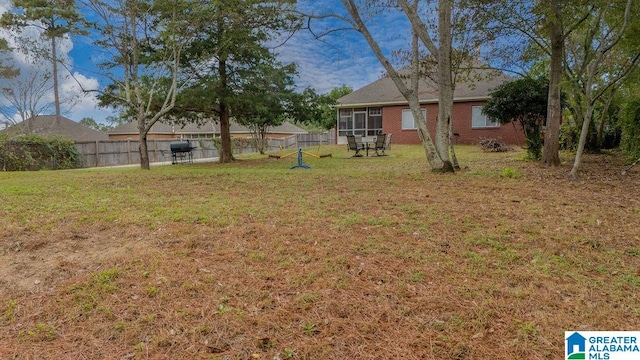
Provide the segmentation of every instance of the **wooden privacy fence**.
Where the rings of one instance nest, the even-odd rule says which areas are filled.
[[[75,145],[81,157],[81,162],[79,166],[83,168],[140,164],[139,145],[139,140],[107,140],[105,141],[94,141],[76,142]],[[217,158],[219,154],[213,139],[155,139],[147,141],[149,158],[151,163],[166,162],[171,162],[170,144],[189,140],[196,149],[193,150],[193,159]],[[317,134],[299,134],[281,138],[268,139],[268,150],[272,150],[312,146],[317,145],[335,144],[335,131]],[[256,151],[252,141],[243,138],[242,141],[234,141],[233,153],[247,153]]]

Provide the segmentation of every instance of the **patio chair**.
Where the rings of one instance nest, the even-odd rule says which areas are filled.
[[[385,140],[386,136],[385,134],[378,134],[376,138],[376,142],[372,145],[374,145],[373,150],[375,150],[375,155],[378,156],[385,156],[384,149]],[[381,152],[378,151],[380,150]]]
[[[382,152],[383,155],[387,155],[385,151],[390,149],[392,133],[388,133],[390,134],[386,134],[384,143],[383,147]]]
[[[361,150],[365,149],[365,148],[364,144],[360,142],[356,142],[355,136],[353,135],[347,135],[348,146],[348,150],[351,151],[355,151],[355,153],[352,157],[362,157],[362,153],[361,155],[360,153]]]

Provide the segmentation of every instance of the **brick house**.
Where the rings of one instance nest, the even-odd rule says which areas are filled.
[[[210,122],[200,125],[190,123],[183,126],[167,124],[157,121],[151,128],[147,135],[148,140],[163,139],[205,139],[216,138],[220,136],[220,126],[218,123]],[[131,122],[118,126],[108,132],[109,140],[116,140],[139,139],[139,133],[136,120]],[[306,131],[288,122],[285,122],[278,126],[267,128],[267,138],[282,138],[297,134],[306,134]],[[251,138],[251,134],[248,128],[231,121],[230,126],[231,138]]]
[[[393,143],[406,144],[420,144],[417,128],[407,102],[388,75],[337,100],[337,120],[338,144],[346,144],[346,135],[374,136],[379,133],[393,134]],[[452,140],[454,144],[477,144],[481,139],[490,138],[499,140],[507,144],[520,145],[525,143],[524,133],[519,125],[508,124],[502,125],[486,117],[481,110],[483,105],[490,97],[490,92],[499,85],[511,79],[507,76],[488,70],[475,70],[468,78],[481,80],[456,83],[452,116],[453,135]],[[423,113],[426,117],[427,127],[435,140],[435,130],[438,113],[438,86],[431,79],[422,78],[419,84],[419,99]]]

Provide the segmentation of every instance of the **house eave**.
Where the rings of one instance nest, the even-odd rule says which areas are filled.
[[[376,107],[395,106],[408,105],[408,101],[390,101],[386,102],[368,102],[358,103],[340,104],[336,104],[336,108],[347,108],[370,107]],[[454,98],[453,103],[462,102],[485,101],[489,99],[489,96],[476,96],[472,97],[464,97]],[[439,99],[422,99],[424,100],[419,100],[420,104],[437,104]]]

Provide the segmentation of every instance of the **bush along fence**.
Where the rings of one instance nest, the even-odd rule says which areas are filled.
[[[81,142],[76,142],[75,146],[80,158],[79,167],[97,167],[127,165],[140,164],[139,149],[139,140],[131,140],[116,140]],[[171,144],[188,141],[194,147],[193,154],[193,160],[219,157],[219,139],[156,139],[147,141],[150,163],[171,162],[172,156],[170,148]],[[268,139],[267,150],[275,150],[322,145],[335,144],[335,132],[330,132],[315,134],[299,134],[281,138]],[[256,148],[253,140],[249,138],[237,138],[232,140],[232,149],[234,154],[255,152]]]
[[[12,138],[0,134],[0,170],[5,171],[32,171],[48,169],[69,169],[78,167],[82,163],[80,154],[74,145],[73,141],[55,137],[51,138],[45,138],[35,135],[24,135]]]

